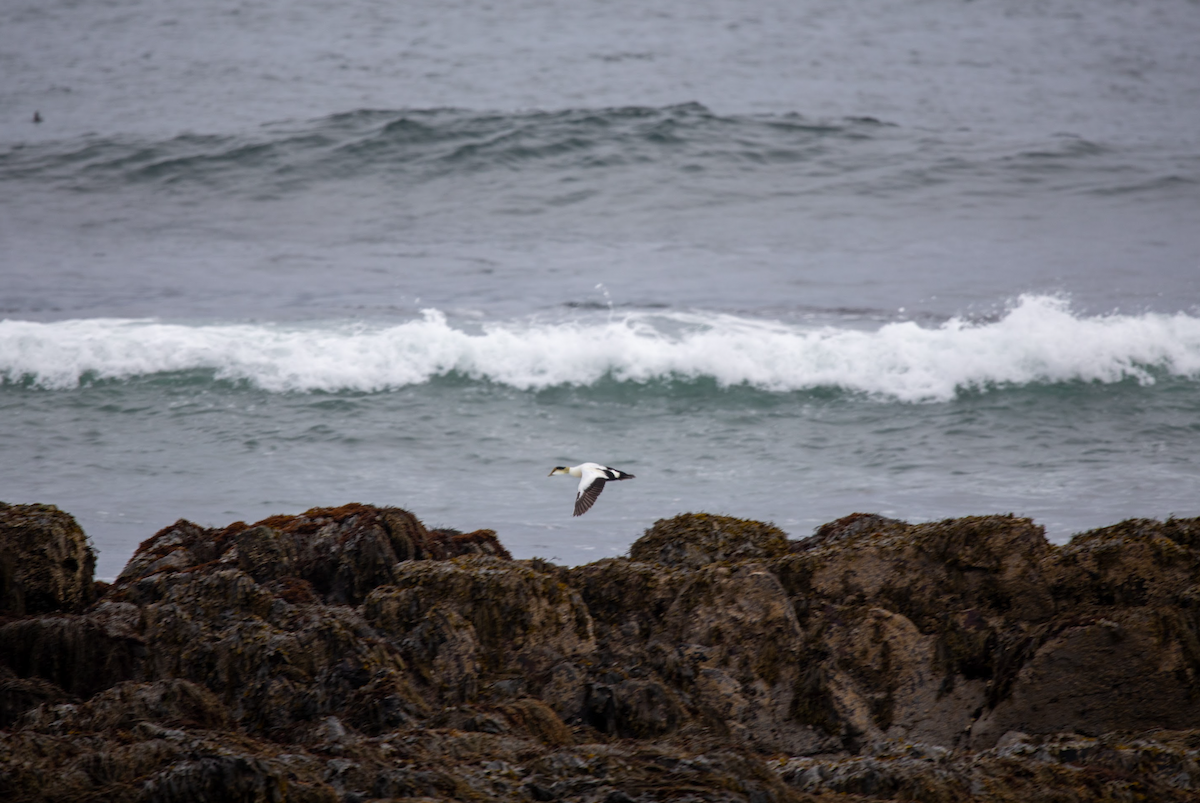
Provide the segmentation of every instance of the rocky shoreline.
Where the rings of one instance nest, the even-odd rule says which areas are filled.
[[[540,560],[513,560],[492,531],[429,530],[409,511],[352,504],[211,530],[181,520],[145,541],[113,584],[93,582],[94,553],[73,517],[48,505],[0,505],[0,799],[7,801],[363,801],[367,800],[634,801],[1200,801],[1200,519],[1130,520],[1053,546],[1029,519],[991,515],[915,525],[860,513],[823,526],[810,538],[792,540],[772,525],[703,513],[659,521],[622,557],[566,569]]]

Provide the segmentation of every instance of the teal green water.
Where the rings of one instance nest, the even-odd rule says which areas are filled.
[[[0,482],[10,500],[49,499],[77,516],[101,549],[99,575],[113,577],[138,541],[181,516],[210,526],[351,501],[408,507],[428,523],[465,529],[494,528],[514,553],[578,563],[621,552],[657,518],[701,510],[774,521],[797,538],[820,524],[856,510],[914,520],[1000,511],[1033,516],[1060,542],[1071,533],[1131,517],[1194,513],[1200,466],[1194,446],[1200,433],[1200,391],[1194,382],[1168,379],[1148,388],[1131,381],[1106,386],[1071,383],[976,392],[942,403],[914,404],[878,401],[835,389],[774,394],[743,387],[720,389],[712,382],[617,382],[529,391],[451,376],[417,386],[381,393],[270,393],[192,372],[121,382],[96,382],[71,392],[0,387],[0,450],[27,458],[2,464]],[[637,480],[610,488],[585,518],[570,518],[575,481],[545,476],[553,466],[595,457],[637,475]]]

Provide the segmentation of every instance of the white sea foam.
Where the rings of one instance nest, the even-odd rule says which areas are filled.
[[[1024,295],[1001,318],[978,324],[955,318],[934,329],[900,321],[869,332],[833,327],[814,328],[715,314],[635,314],[594,323],[494,323],[472,332],[453,327],[441,312],[427,309],[421,319],[393,326],[176,325],[144,320],[87,319],[52,323],[0,321],[0,375],[9,383],[26,382],[48,389],[70,389],[89,379],[124,379],[166,372],[205,370],[222,380],[244,381],[272,392],[377,391],[407,386],[452,373],[529,390],[561,385],[589,385],[605,377],[632,382],[709,377],[722,386],[744,384],[772,392],[834,387],[902,401],[946,401],[965,389],[1076,381],[1109,383],[1129,379],[1151,385],[1156,374],[1200,378],[1200,318],[1183,314],[1077,316],[1062,298]]]

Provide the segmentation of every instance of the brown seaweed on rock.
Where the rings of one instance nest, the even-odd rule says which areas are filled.
[[[427,530],[415,516],[400,508],[378,508],[358,503],[334,508],[315,508],[297,516],[274,516],[249,526],[240,521],[218,530],[202,528],[182,519],[141,544],[113,587],[118,599],[139,593],[135,587],[160,574],[184,571],[190,574],[236,568],[250,575],[257,583],[284,582],[306,582],[323,602],[359,604],[374,587],[392,581],[395,567],[404,560],[443,559],[464,555],[489,555],[512,559],[490,529],[464,534],[451,530]]]
[[[1200,634],[1200,519],[1132,520],[1051,546],[1031,520],[985,515],[916,525],[855,513],[795,542],[769,523],[692,513],[655,523],[624,557],[566,569],[539,560],[513,561],[492,531],[429,530],[407,510],[351,504],[212,529],[180,520],[143,543],[115,583],[96,599],[91,548],[72,518],[50,506],[0,506],[0,797],[6,801],[358,801],[371,799],[649,801],[1200,801]]]
[[[93,600],[92,578],[96,558],[84,533],[71,516],[50,505],[10,505],[0,502],[0,615],[16,616],[80,610]]]

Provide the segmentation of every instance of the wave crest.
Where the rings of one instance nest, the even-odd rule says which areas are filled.
[[[560,385],[589,386],[607,377],[624,382],[713,379],[722,387],[745,385],[773,393],[830,387],[908,402],[950,400],[963,391],[1042,383],[1135,381],[1152,385],[1156,373],[1200,378],[1200,319],[1181,313],[1078,317],[1061,297],[1023,295],[1001,318],[981,323],[956,318],[932,329],[912,322],[892,322],[872,331],[802,326],[709,313],[636,313],[603,322],[492,323],[472,332],[453,327],[438,310],[426,310],[421,319],[392,326],[175,325],[143,320],[90,319],[48,323],[0,321],[0,375],[5,382],[58,390],[76,387],[90,377],[113,380],[181,371],[211,371],[217,380],[242,381],[271,392],[386,391],[454,374],[531,391]]]

